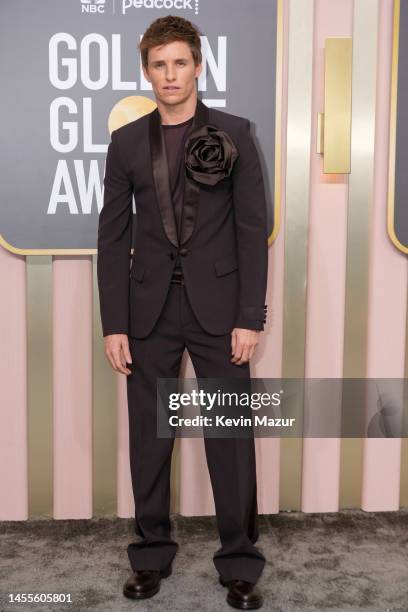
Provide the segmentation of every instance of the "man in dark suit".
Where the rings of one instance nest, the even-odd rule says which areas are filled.
[[[159,591],[160,579],[169,575],[178,545],[171,537],[169,513],[170,503],[170,469],[174,438],[157,437],[156,378],[178,378],[183,349],[188,349],[197,378],[223,378],[250,381],[249,363],[266,319],[267,245],[267,222],[264,185],[259,159],[247,119],[208,107],[197,98],[197,79],[202,69],[199,31],[188,21],[179,17],[168,16],[152,22],[139,45],[145,77],[151,82],[158,107],[152,112],[112,132],[107,155],[104,183],[104,203],[99,220],[97,269],[105,353],[113,368],[127,376],[130,460],[135,507],[135,531],[142,539],[128,546],[128,555],[133,572],[124,586],[124,595],[136,599],[150,597]],[[226,438],[204,437],[205,451],[212,485],[221,544],[213,559],[221,583],[228,588],[227,601],[233,608],[252,609],[262,606],[262,597],[256,584],[266,559],[254,545],[258,538],[256,473],[254,437]],[[132,194],[136,203],[136,227],[132,238]]]

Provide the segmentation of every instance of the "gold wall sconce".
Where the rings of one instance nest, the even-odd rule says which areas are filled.
[[[325,39],[324,113],[318,113],[317,130],[317,153],[323,154],[323,173],[350,173],[351,147],[351,94],[352,72],[352,37],[330,37]]]

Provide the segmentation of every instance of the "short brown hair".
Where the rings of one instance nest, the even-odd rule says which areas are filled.
[[[199,65],[202,61],[200,31],[189,21],[181,17],[171,15],[167,15],[152,22],[144,34],[138,46],[140,51],[143,66],[147,69],[148,63],[148,50],[154,47],[176,41],[183,41],[187,43],[191,50],[195,65]]]

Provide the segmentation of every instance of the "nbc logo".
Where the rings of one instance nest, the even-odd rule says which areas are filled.
[[[105,9],[105,0],[81,0],[81,12],[84,13],[104,13]]]

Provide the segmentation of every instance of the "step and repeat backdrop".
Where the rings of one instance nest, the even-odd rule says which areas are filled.
[[[34,11],[31,0],[3,0],[0,7],[0,44],[2,60],[0,64],[3,154],[0,163],[0,235],[3,246],[21,254],[95,253],[98,217],[103,203],[104,164],[112,125],[133,120],[155,107],[154,97],[150,83],[144,78],[137,46],[145,30],[156,18],[168,14],[181,16],[196,24],[202,34],[203,69],[198,82],[198,94],[203,103],[251,119],[262,158],[268,192],[270,236],[274,229],[275,153],[277,0],[252,0],[254,10],[248,11],[248,0],[53,0],[36,0]],[[137,203],[132,204],[137,215]]]
[[[0,505],[0,521],[47,515],[59,518],[88,518],[94,513],[116,512],[120,516],[132,516],[133,510],[128,459],[126,381],[112,371],[103,353],[95,268],[98,216],[102,206],[104,166],[111,130],[155,108],[154,94],[141,69],[138,44],[146,28],[158,17],[173,13],[191,20],[201,31],[203,70],[197,83],[199,98],[209,106],[250,118],[267,185],[270,242],[267,304],[270,316],[251,371],[253,378],[408,380],[407,265],[408,240],[406,151],[408,143],[408,1],[358,0],[149,0],[1,0],[0,5],[0,61],[2,129],[0,164],[0,273],[3,291],[0,303],[0,382],[3,393],[0,414],[0,490],[8,491]],[[396,510],[408,501],[408,439],[331,438],[310,439],[304,429],[302,438],[256,439],[260,513],[299,508],[306,512],[335,511],[340,508],[361,507],[369,511]],[[338,36],[352,39],[351,174],[324,174],[322,155],[317,151],[318,117],[325,113],[325,39]],[[214,513],[202,441],[180,439],[174,464],[172,509],[188,516]],[[364,404],[353,396],[349,413],[372,425]],[[191,362],[184,360],[183,379],[195,378]],[[386,397],[374,413],[394,408]]]

